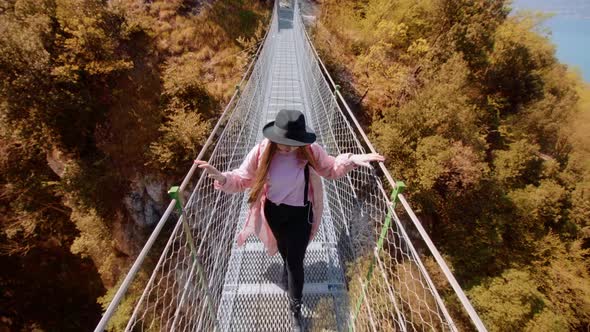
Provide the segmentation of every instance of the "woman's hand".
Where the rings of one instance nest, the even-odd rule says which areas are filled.
[[[209,178],[212,178],[218,181],[223,185],[226,181],[226,177],[219,171],[213,166],[208,163],[207,161],[199,160],[195,160],[194,163],[198,165],[198,167],[202,169],[207,173]]]
[[[356,165],[363,166],[371,168],[370,162],[375,161],[379,162],[383,162],[385,159],[383,156],[377,153],[372,153],[368,154],[356,154],[351,156],[350,158]]]

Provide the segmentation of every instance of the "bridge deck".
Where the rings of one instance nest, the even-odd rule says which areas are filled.
[[[287,295],[280,282],[282,260],[278,254],[272,257],[267,255],[262,244],[252,236],[244,247],[233,247],[223,290],[222,298],[217,315],[220,329],[224,331],[287,331],[291,329],[289,317]],[[303,293],[303,309],[304,323],[308,329],[344,330],[346,323],[346,294],[342,267],[339,261],[333,224],[328,206],[326,206],[321,227],[315,239],[309,245],[305,260],[305,285]],[[293,9],[282,4],[279,11],[279,33],[268,37],[276,38],[269,85],[264,105],[267,122],[273,120],[280,109],[296,109],[305,113],[309,111],[306,101],[299,62],[295,48],[293,25]],[[248,206],[244,200],[240,214],[239,232],[247,214]]]

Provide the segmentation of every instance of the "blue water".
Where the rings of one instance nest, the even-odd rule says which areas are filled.
[[[557,47],[556,51],[556,55],[560,61],[580,70],[585,80],[590,82],[590,0],[514,0],[512,7],[516,10],[523,9],[541,11],[555,15],[545,22],[545,26],[551,30],[551,39]]]

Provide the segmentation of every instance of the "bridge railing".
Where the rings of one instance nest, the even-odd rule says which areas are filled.
[[[216,313],[219,306],[226,271],[228,266],[229,256],[242,203],[242,195],[226,195],[214,189],[212,181],[202,173],[185,207],[184,211],[165,249],[161,259],[136,308],[126,330],[151,328],[155,324],[159,324],[158,330],[191,331],[211,331],[217,328]],[[262,48],[247,82],[242,90],[231,114],[208,159],[210,163],[219,169],[224,170],[237,168],[255,143],[263,120],[261,111],[268,86],[268,78],[275,45],[272,38],[278,28],[276,10],[274,10],[271,24]],[[180,227],[185,221],[187,226]]]
[[[216,327],[215,313],[219,303],[234,232],[237,223],[226,221],[238,219],[243,195],[224,195],[213,189],[212,180],[202,172],[190,197],[185,204],[182,194],[191,181],[197,168],[193,165],[176,192],[177,198],[172,200],[111,301],[95,331],[103,331],[117,312],[118,307],[144,263],[158,237],[176,208],[180,215],[147,283],[142,285],[143,291],[132,312],[125,328],[126,331],[213,331]],[[268,85],[268,78],[275,46],[272,36],[278,32],[277,8],[275,4],[269,27],[264,38],[236,90],[196,159],[202,159],[207,156],[211,164],[222,170],[236,168],[255,144],[263,119],[261,110]],[[118,312],[124,316],[130,313]]]
[[[348,264],[349,292],[351,307],[351,329],[380,331],[385,330],[405,331],[410,330],[457,330],[455,323],[423,262],[425,255],[434,260],[434,265],[450,285],[463,311],[471,320],[474,328],[479,331],[486,331],[485,327],[441,256],[403,195],[403,183],[394,181],[384,164],[379,162],[379,169],[386,181],[382,183],[376,172],[361,168],[356,169],[345,179],[327,184],[328,199],[335,224],[339,224],[340,252],[342,260]],[[313,110],[311,114],[314,128],[321,133],[322,143],[331,154],[345,152],[361,153],[376,152],[321,60],[306,31],[297,0],[295,5],[295,27],[297,47],[301,64],[308,102]],[[420,242],[427,254],[420,255],[413,242]],[[386,188],[393,189],[393,195],[389,195]],[[406,229],[413,229],[411,238]]]

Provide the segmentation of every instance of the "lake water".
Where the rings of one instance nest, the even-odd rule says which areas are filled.
[[[523,9],[541,11],[551,13],[554,15],[544,23],[552,32],[551,37],[552,41],[557,45],[556,54],[560,61],[574,67],[579,68],[585,80],[590,83],[590,0],[514,0],[512,7],[516,10]]]

